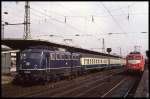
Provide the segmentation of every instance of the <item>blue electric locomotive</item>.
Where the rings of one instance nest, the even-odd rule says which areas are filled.
[[[49,81],[49,80],[57,77],[58,76],[67,76],[67,75],[79,73],[81,71],[80,60],[80,54],[78,53],[74,53],[63,51],[54,51],[46,49],[26,49],[20,53],[20,61],[17,67],[17,78],[25,80],[29,79],[29,80],[33,79],[34,80],[44,80]]]

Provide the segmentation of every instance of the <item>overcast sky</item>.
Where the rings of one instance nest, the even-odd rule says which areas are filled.
[[[139,50],[143,53],[145,53],[145,50],[148,50],[148,34],[149,36],[148,25],[148,21],[149,23],[148,16],[148,2],[129,2],[124,2],[30,2],[30,9],[31,25],[30,29],[32,38],[35,39],[39,38],[59,43],[68,44],[75,46],[81,47],[87,49],[98,51],[103,51],[98,48],[102,48],[102,38],[106,39],[105,40],[105,48],[112,47],[112,53],[120,54],[119,48],[123,49],[122,50],[122,54],[125,55],[130,52],[134,50],[134,46],[140,46]],[[25,2],[2,2],[2,9],[1,13],[2,17],[2,21],[12,23],[20,23],[24,22],[24,12],[25,12],[24,8]],[[4,37],[7,38],[22,38],[24,31],[24,25],[11,26],[13,25],[5,26]],[[108,33],[127,33],[125,34],[118,34],[108,35]],[[72,39],[72,41],[64,42],[64,39]],[[6,10],[8,13],[7,15],[3,14]],[[57,35],[53,37],[49,37],[48,35]],[[139,32],[148,32],[148,33],[144,34]],[[77,34],[81,36],[73,36]]]

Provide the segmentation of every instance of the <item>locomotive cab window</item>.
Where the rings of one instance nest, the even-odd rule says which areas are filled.
[[[141,56],[135,56],[136,61],[137,60],[141,60]]]
[[[73,54],[72,59],[75,59],[75,56]]]
[[[135,58],[132,56],[128,56],[128,60],[133,60]]]
[[[26,58],[33,59],[40,59],[41,55],[41,53],[37,52],[33,52],[31,53],[22,53],[21,55],[21,59],[28,59]]]

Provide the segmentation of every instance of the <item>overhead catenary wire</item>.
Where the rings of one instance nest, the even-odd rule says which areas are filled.
[[[127,33],[125,32],[124,31],[120,24],[118,22],[114,17],[106,6],[102,3],[100,3],[107,11],[113,19],[116,24],[118,25],[121,30],[122,32],[123,30],[123,33]]]
[[[65,15],[55,12],[42,8],[40,8],[40,9],[54,14],[60,16],[64,17]],[[35,9],[35,4],[34,7]]]
[[[33,9],[37,12],[44,15],[57,22],[63,24],[65,24],[69,27],[79,32],[84,32],[81,30],[76,28],[69,24],[65,23],[64,22],[52,17],[52,16],[49,15],[36,9],[32,8],[30,9]]]
[[[66,17],[73,18],[80,18],[91,17],[91,15],[81,16],[77,15],[78,16],[65,15],[51,11],[48,10],[48,12],[55,14],[58,14],[56,15],[60,16],[64,18],[65,17],[68,18]],[[94,17],[109,17],[111,16],[105,15],[92,15]],[[67,10],[69,10],[69,12],[74,13],[74,11],[71,11],[71,10],[67,8],[62,5],[60,3],[58,4],[62,6],[61,7]],[[111,14],[114,16],[119,16],[126,15],[129,13],[125,13],[123,14],[115,15]],[[134,15],[139,14],[148,14],[146,13],[142,13],[144,12],[140,13],[130,13]],[[133,3],[133,4],[127,6],[124,8],[128,8],[128,6],[130,6],[131,9],[131,6],[134,6],[132,5],[136,3]],[[45,11],[45,9],[43,8],[39,8],[41,9]],[[119,8],[118,10],[122,10],[122,8]],[[118,9],[114,9],[116,10]]]
[[[66,20],[65,23],[67,21],[67,17],[76,17],[74,18],[79,17],[84,17],[82,18],[88,17],[92,17],[90,16],[65,16],[65,20]],[[94,17],[100,17],[102,16],[96,15],[91,15]],[[139,13],[130,13],[130,15],[133,14],[133,15],[136,14],[141,14]],[[45,16],[46,12],[45,14],[40,14],[44,16]],[[125,14],[120,14],[120,16],[123,15]],[[132,5],[133,6],[135,3],[132,4]],[[101,17],[105,17],[107,16],[103,16]],[[64,22],[64,21],[60,21],[63,22]],[[115,16],[114,14],[113,16]],[[49,18],[49,15],[48,16]],[[63,15],[62,14],[62,16],[63,16]],[[116,14],[116,16],[117,16],[117,15]],[[118,14],[118,16],[119,16],[119,15]],[[47,17],[47,16],[46,15],[46,17]],[[112,16],[111,15],[111,17],[112,17]]]
[[[124,9],[128,9],[128,6],[133,7],[134,6],[136,2],[133,2],[133,3],[127,6],[122,7],[114,9],[109,10],[112,12]]]
[[[92,16],[86,16],[88,17],[84,16],[67,16],[63,17],[65,18],[63,25],[65,23],[66,25],[67,21],[67,17],[77,17],[81,18],[81,17],[85,19],[85,18],[89,17],[92,18],[92,22],[94,22],[94,17]],[[96,23],[93,24],[96,26],[99,30],[100,28],[100,26]],[[31,8],[31,9],[39,12],[40,14],[41,12],[42,11],[36,10],[34,9],[36,8]],[[102,31],[101,32],[105,33],[104,30],[101,29]],[[42,12],[42,16],[43,15],[44,15],[46,14]],[[85,28],[85,30],[84,33],[86,30]],[[46,15],[47,17],[47,14]],[[51,17],[51,16],[50,15],[50,17]],[[61,21],[61,23],[62,23],[62,22]]]

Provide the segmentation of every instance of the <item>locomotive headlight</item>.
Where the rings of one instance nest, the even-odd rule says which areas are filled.
[[[65,64],[66,65],[68,65],[67,61]]]
[[[26,66],[29,66],[30,64],[30,62],[26,62]]]

